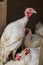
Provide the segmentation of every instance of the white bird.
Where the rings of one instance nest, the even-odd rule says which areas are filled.
[[[6,63],[5,65],[28,65],[26,64],[30,62],[30,56],[31,58],[30,53],[30,49],[26,48],[25,47],[25,51],[24,49],[21,53],[17,53],[15,58],[13,62],[12,60]]]
[[[41,36],[40,36],[36,34],[32,34],[31,31],[32,30],[28,30],[30,31],[25,37],[24,42],[25,46],[30,48],[31,47],[35,47],[40,46],[41,40]]]
[[[15,61],[12,60],[7,62],[5,65],[38,65],[39,63],[39,59],[40,51],[40,47],[36,48],[32,48],[28,49],[30,48],[24,48],[26,49],[21,52],[22,53],[17,53],[15,60]]]
[[[25,33],[25,37],[24,42],[25,46],[28,46],[29,47],[31,43],[32,32],[31,29],[27,28],[26,27]]]
[[[25,65],[38,65],[39,63],[40,50],[40,47],[32,48],[29,49],[28,47],[26,48],[24,48],[26,49],[21,52],[22,58],[25,62]]]
[[[26,61],[27,59],[26,65],[38,65],[39,63],[40,50],[41,37],[40,36],[36,34],[32,34],[30,37],[30,41],[29,38],[29,33],[27,33],[26,37],[25,35],[24,43],[27,48],[30,48],[30,55],[26,54],[28,55],[24,56],[24,50],[21,52],[23,57],[25,58]],[[30,56],[30,57],[29,58],[29,56]]]
[[[4,65],[14,65],[15,64],[13,60],[9,61]]]
[[[3,46],[3,51],[6,51],[2,53],[4,53],[4,57],[3,62],[5,62],[5,60],[8,56],[11,51],[14,50],[16,53],[17,48],[21,45],[24,35],[25,31],[25,27],[27,23],[29,18],[31,17],[33,13],[38,13],[32,8],[27,8],[25,11],[25,16],[24,17],[13,22],[8,25],[7,26],[4,30],[4,31],[1,37],[1,43]],[[15,53],[14,52],[14,54],[15,54]]]
[[[36,26],[35,33],[41,36],[42,38],[43,36],[43,24],[42,24],[39,22]]]
[[[5,65],[25,65],[25,63],[23,59],[22,58],[21,53],[17,53],[15,60],[16,59],[15,61],[12,60],[6,63]]]
[[[32,34],[31,41],[31,47],[39,47],[41,43],[41,37],[40,36],[36,34]]]
[[[38,48],[30,48],[31,52],[31,59],[30,64],[28,62],[28,65],[35,65],[39,65],[39,61],[40,51],[40,47],[36,47]]]
[[[27,47],[21,52],[22,58],[25,62],[25,65],[28,65],[26,64],[30,63],[31,59],[31,56],[30,49]]]

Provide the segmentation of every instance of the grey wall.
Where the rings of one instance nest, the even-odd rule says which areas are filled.
[[[40,21],[43,23],[43,0],[8,0],[8,6],[7,11],[8,9],[7,18],[7,24],[16,20],[17,19],[18,19],[24,16],[24,10],[28,7],[33,7],[38,13],[37,14],[32,16],[30,19],[29,23],[28,23],[27,27],[30,27],[32,30],[33,31],[35,27],[35,26],[39,20]]]

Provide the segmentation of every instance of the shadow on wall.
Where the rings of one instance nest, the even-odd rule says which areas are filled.
[[[43,0],[8,0],[8,7],[7,11],[8,9],[7,20],[7,24],[9,24],[9,23],[14,21],[24,16],[24,10],[28,7],[32,7],[38,12],[37,15],[33,15],[30,19],[29,23],[28,23],[27,27],[29,27],[33,30],[31,31],[34,31],[35,26],[37,23],[37,22],[41,21],[43,24]]]
[[[4,1],[2,0],[0,0],[0,1]]]

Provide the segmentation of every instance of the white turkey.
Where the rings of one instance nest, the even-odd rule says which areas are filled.
[[[43,24],[42,24],[39,22],[36,26],[35,33],[41,36],[42,38],[43,36]]]
[[[21,53],[17,53],[14,61],[12,61],[12,60],[6,63],[5,65],[28,65],[26,64],[30,62],[30,56],[31,58],[30,53],[30,49],[26,48],[25,47],[25,51],[24,49]],[[23,56],[23,54],[24,54],[24,55]]]
[[[38,13],[32,8],[27,8],[25,11],[25,16],[24,17],[13,22],[8,25],[7,26],[4,30],[4,31],[1,37],[1,43],[3,46],[3,52],[4,56],[3,61],[4,63],[6,59],[12,50],[14,50],[14,52],[16,52],[17,48],[21,45],[24,35],[25,31],[25,27],[29,19],[32,15],[34,13]],[[16,53],[14,53],[14,54],[15,54]]]
[[[25,62],[25,65],[28,65],[28,62],[30,65],[31,57],[31,53],[29,48],[27,47],[21,52],[22,58]]]
[[[31,43],[32,32],[30,28],[26,28],[25,33],[25,35],[24,44],[29,47]]]
[[[35,47],[40,46],[41,40],[41,36],[40,36],[36,34],[32,34],[32,33],[30,29],[25,30],[27,31],[25,36],[24,43],[26,47]]]
[[[28,62],[28,65],[35,65],[39,65],[39,61],[40,51],[40,47],[36,47],[38,48],[30,48],[31,52],[31,59],[30,64]]]
[[[38,65],[39,63],[40,50],[40,47],[33,48],[29,48],[27,47],[21,52],[22,58],[25,62],[25,65]]]
[[[40,50],[41,38],[39,35],[35,34],[31,34],[31,36],[29,38],[29,29],[28,31],[26,30],[27,31],[26,34],[24,41],[24,43],[28,51],[28,48],[30,48],[30,54],[29,52],[30,56],[30,58],[28,54],[24,56],[24,51],[26,50],[24,50],[21,52],[23,57],[23,59],[24,57],[26,61],[27,60],[26,64],[29,65],[38,65],[39,64],[39,60]],[[28,52],[29,51],[25,52],[28,53]],[[28,39],[30,38],[30,40]]]
[[[33,34],[31,38],[31,47],[39,47],[41,43],[41,37],[39,35],[35,34]]]
[[[30,48],[30,50],[27,46],[21,53],[17,53],[14,61],[12,60],[7,62],[5,65],[38,65],[39,63],[39,59],[40,51],[40,47],[34,48]]]

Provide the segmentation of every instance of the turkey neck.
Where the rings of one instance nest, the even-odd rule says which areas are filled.
[[[20,19],[21,26],[22,25],[25,27],[28,21],[28,19],[25,15],[24,17]]]

